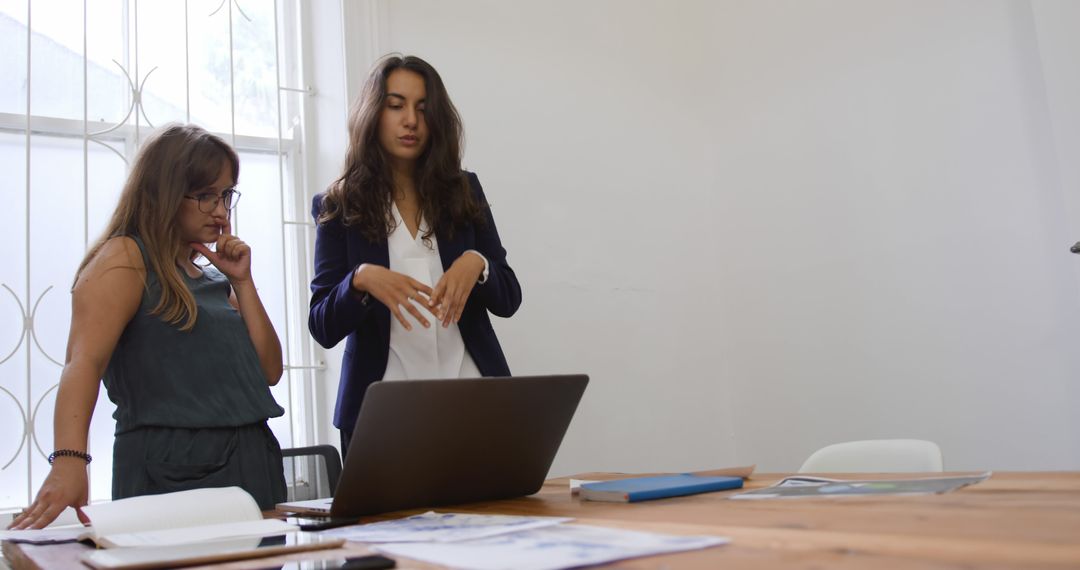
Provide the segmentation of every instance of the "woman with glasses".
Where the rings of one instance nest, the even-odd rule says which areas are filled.
[[[78,269],[72,291],[73,309],[67,356],[57,394],[54,425],[55,451],[48,457],[52,466],[32,505],[13,522],[12,528],[39,528],[51,522],[67,506],[79,507],[87,503],[88,430],[101,378],[115,406],[116,431],[113,453],[113,499],[206,487],[241,486],[266,510],[286,499],[281,451],[266,419],[284,414],[268,390],[283,374],[281,346],[252,281],[250,247],[231,233],[230,211],[237,203],[238,156],[223,140],[194,125],[173,125],[160,130],[143,145],[105,233],[90,249]],[[201,255],[209,264],[196,263]]]
[[[491,376],[507,376],[511,373],[487,313],[510,318],[521,304],[521,287],[508,262],[477,175],[461,170],[462,126],[437,71],[420,58],[392,56],[382,59],[371,72],[348,118],[349,141],[343,174],[312,204],[317,227],[309,328],[316,341],[328,348],[347,338],[334,421],[341,433],[343,453],[347,448],[367,385],[380,380]]]

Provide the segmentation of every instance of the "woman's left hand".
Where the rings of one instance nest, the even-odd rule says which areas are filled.
[[[190,243],[191,247],[207,259],[233,283],[248,281],[251,277],[251,248],[243,241],[231,233],[231,222],[227,222],[216,243],[216,251],[211,250],[201,243]]]
[[[430,298],[432,307],[438,307],[437,315],[444,328],[459,321],[468,297],[482,274],[484,267],[484,261],[479,255],[469,252],[465,252],[450,266],[436,285]]]

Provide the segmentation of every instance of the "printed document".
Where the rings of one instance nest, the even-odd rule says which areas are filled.
[[[355,542],[382,543],[411,542],[451,542],[483,538],[560,524],[573,519],[564,517],[544,517],[443,513],[430,512],[395,520],[331,529],[323,532],[323,536],[331,536]]]
[[[401,556],[464,570],[557,570],[605,563],[625,559],[699,549],[725,544],[730,540],[724,537],[668,535],[573,524],[564,524],[481,539],[449,543],[409,543],[376,545],[376,550],[392,556]]]
[[[989,478],[993,472],[985,472],[980,475],[880,480],[845,480],[806,476],[790,476],[771,486],[734,495],[729,499],[759,499],[860,496],[871,495],[917,495],[946,493],[963,487],[981,482]]]

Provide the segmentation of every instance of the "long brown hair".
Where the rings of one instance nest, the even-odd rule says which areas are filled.
[[[176,259],[187,245],[181,242],[176,222],[176,218],[185,195],[215,183],[226,161],[231,167],[234,184],[239,179],[239,160],[235,151],[220,138],[195,125],[170,124],[165,126],[145,141],[124,186],[117,206],[104,232],[88,251],[76,273],[75,281],[108,239],[125,236],[138,236],[143,242],[151,270],[157,275],[161,288],[160,300],[151,312],[172,325],[179,325],[181,331],[190,331],[195,325],[197,309],[193,295],[184,283],[176,266]]]
[[[384,241],[394,228],[391,212],[393,179],[388,157],[378,140],[378,129],[387,94],[387,77],[398,68],[408,70],[423,76],[426,91],[424,116],[429,130],[429,144],[417,159],[414,176],[421,210],[429,229],[422,237],[427,242],[433,233],[452,236],[456,228],[472,223],[484,224],[483,207],[473,196],[468,180],[461,168],[463,132],[459,114],[451,101],[439,74],[430,64],[417,57],[392,54],[381,59],[372,70],[351,109],[348,121],[349,141],[343,172],[330,186],[323,201],[318,223],[324,223],[339,218],[345,226],[356,226],[364,237],[373,242]]]

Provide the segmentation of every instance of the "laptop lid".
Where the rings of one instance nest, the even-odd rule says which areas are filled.
[[[374,383],[367,389],[351,440],[330,512],[331,516],[357,516],[413,508],[502,499],[533,494],[541,488],[589,379],[586,375],[426,380],[399,380]]]

